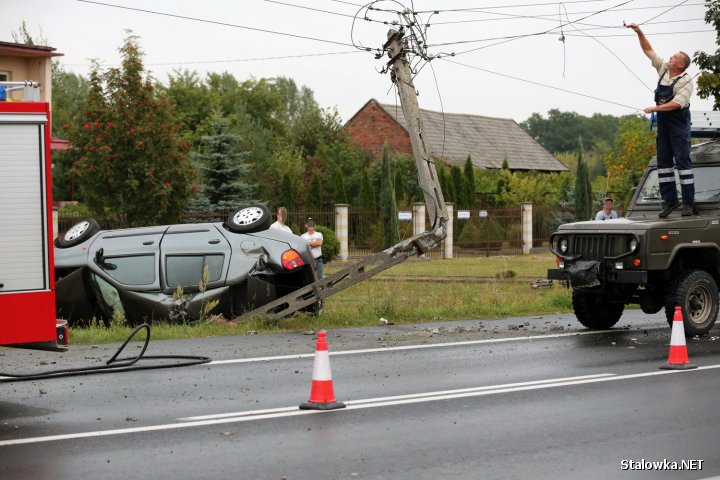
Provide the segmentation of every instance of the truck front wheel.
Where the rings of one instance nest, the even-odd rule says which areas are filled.
[[[617,323],[623,312],[624,308],[624,304],[610,302],[607,295],[592,293],[578,289],[573,289],[572,296],[573,309],[578,320],[582,325],[590,329],[596,330],[609,329]]]
[[[713,326],[717,318],[719,306],[719,297],[717,284],[712,276],[704,270],[684,270],[672,281],[666,301],[665,310],[667,321],[672,325],[676,305],[681,306],[684,324],[684,331],[687,336],[701,335],[707,333]]]

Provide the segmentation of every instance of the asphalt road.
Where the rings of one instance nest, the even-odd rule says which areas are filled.
[[[647,316],[633,310],[625,314],[617,329],[609,332],[589,332],[578,328],[572,316],[565,315],[338,330],[328,332],[335,394],[348,408],[330,412],[300,411],[297,406],[308,399],[312,379],[314,336],[301,334],[257,335],[189,341],[152,342],[148,354],[193,354],[213,357],[211,365],[0,384],[0,478],[15,479],[224,479],[287,479],[586,478],[707,478],[720,473],[718,394],[720,379],[720,326],[709,336],[688,340],[689,358],[701,368],[680,372],[658,369],[667,359],[670,332],[662,315]],[[63,354],[0,349],[0,371],[14,373],[97,364],[110,357],[117,346],[85,347]],[[656,470],[673,466],[674,461],[685,471]]]

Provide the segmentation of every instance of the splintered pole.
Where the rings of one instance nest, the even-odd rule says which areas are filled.
[[[418,174],[418,182],[424,193],[426,208],[432,229],[443,227],[447,222],[447,209],[438,179],[434,161],[425,140],[422,120],[411,73],[403,46],[403,31],[398,32],[392,28],[388,33],[388,39],[385,45],[391,60],[387,63],[392,69],[392,78],[398,89],[402,109],[410,139],[414,158]]]

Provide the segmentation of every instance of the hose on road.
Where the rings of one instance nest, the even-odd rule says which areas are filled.
[[[211,361],[210,357],[183,355],[144,355],[150,341],[150,325],[142,324],[135,328],[118,350],[104,365],[66,369],[53,370],[31,374],[15,374],[0,372],[0,383],[14,382],[94,374],[124,372],[129,371],[171,368],[204,364]],[[143,347],[136,357],[118,358],[127,345],[140,330],[146,330],[146,336]],[[182,360],[171,363],[165,363],[146,365],[135,365],[141,360]]]

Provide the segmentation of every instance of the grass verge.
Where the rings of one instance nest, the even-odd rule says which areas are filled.
[[[498,257],[444,260],[414,259],[396,266],[372,280],[357,284],[325,300],[324,314],[317,318],[303,313],[276,322],[257,319],[238,324],[215,318],[199,323],[175,325],[162,323],[152,326],[152,339],[198,338],[227,335],[241,335],[250,332],[273,332],[315,330],[323,328],[377,326],[381,317],[398,324],[447,320],[480,319],[543,314],[572,311],[570,290],[557,284],[549,288],[531,289],[530,281],[493,279],[499,273],[511,271],[518,277],[545,278],[547,268],[554,266],[553,257],[548,254],[512,257]],[[71,343],[86,344],[117,342],[124,340],[131,332],[130,328],[115,326],[109,329],[98,327],[71,330]],[[466,277],[493,277],[484,283],[468,282]],[[439,283],[425,280],[432,276],[443,277],[444,281]],[[411,279],[415,275],[424,277],[421,281]],[[340,268],[333,265],[329,273]]]

